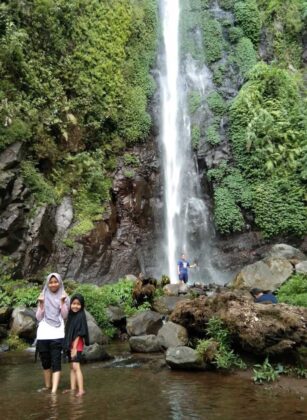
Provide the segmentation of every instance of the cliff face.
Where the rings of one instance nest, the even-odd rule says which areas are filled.
[[[57,270],[66,277],[88,282],[103,283],[114,281],[128,273],[137,274],[141,271],[155,271],[154,262],[150,254],[153,250],[157,229],[156,220],[161,219],[156,212],[160,208],[159,197],[160,182],[159,167],[152,142],[133,151],[143,165],[129,172],[123,163],[114,171],[111,192],[111,199],[102,220],[98,221],[88,234],[77,236],[72,246],[66,246],[65,241],[68,231],[73,225],[74,210],[69,196],[64,197],[59,205],[43,205],[33,210],[34,203],[20,173],[20,162],[22,158],[22,147],[20,142],[12,145],[1,154],[1,183],[0,250],[3,255],[8,255],[16,261],[15,276],[32,277],[40,274],[42,270],[48,269]]]

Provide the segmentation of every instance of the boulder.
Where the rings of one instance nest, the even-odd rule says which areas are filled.
[[[175,283],[177,284],[168,284],[163,287],[163,292],[164,290],[165,295],[170,296],[177,296],[179,295],[179,291],[180,287],[179,283]]]
[[[162,327],[163,323],[162,322],[162,316],[156,312],[150,310],[144,311],[137,314],[131,317],[127,318],[127,331],[130,336],[137,336],[151,334],[157,334],[158,330]]]
[[[302,261],[295,265],[295,269],[296,273],[305,274],[307,274],[307,261]]]
[[[110,322],[114,324],[119,324],[123,322],[125,320],[126,316],[123,309],[121,307],[115,306],[109,305],[106,310],[106,314]]]
[[[218,317],[229,331],[235,344],[242,349],[264,356],[267,354],[285,354],[291,352],[295,353],[298,348],[307,346],[307,331],[306,327],[307,319],[307,308],[299,307],[283,304],[267,304],[255,303],[236,291],[225,291],[210,297],[200,297],[190,301],[185,301],[178,303],[170,318],[174,322],[186,327],[190,336],[199,337],[203,337],[205,327],[211,317]]]
[[[21,160],[21,155],[22,143],[20,142],[16,142],[5,149],[0,155],[0,171],[4,171],[11,168],[16,166]]]
[[[268,254],[269,257],[282,258],[295,261],[306,261],[307,257],[298,249],[289,245],[285,244],[274,244]]]
[[[140,352],[142,353],[157,352],[161,351],[161,346],[158,337],[152,334],[150,335],[134,336],[130,337],[129,342],[130,348],[132,352]]]
[[[30,339],[34,339],[36,336],[36,329],[37,323],[34,310],[28,308],[22,307],[18,307],[13,310],[11,322],[10,332],[17,335],[22,338]]]
[[[109,360],[112,358],[105,350],[101,344],[95,343],[89,346],[85,346],[83,353],[83,356],[86,362],[93,362]]]
[[[256,287],[263,290],[269,290],[273,291],[280,287],[292,274],[293,268],[290,262],[286,258],[269,257],[247,266],[242,269],[240,273],[236,276],[234,280],[227,285],[234,288],[252,288]]]
[[[85,311],[86,315],[87,322],[89,334],[89,338],[90,344],[96,344],[94,343],[101,344],[106,344],[108,341],[108,337],[104,336],[101,330],[97,324],[94,318],[89,312]]]
[[[5,343],[1,344],[0,345],[0,354],[1,352],[5,352],[9,351],[9,345]]]
[[[180,283],[179,286],[179,294],[187,294],[189,291],[189,287],[188,285],[184,283]]]
[[[188,344],[188,334],[186,328],[180,325],[176,324],[172,322],[166,322],[163,326],[159,331],[157,336],[162,347],[165,348],[184,346]]]
[[[185,370],[202,370],[206,367],[202,359],[198,353],[193,349],[189,347],[183,346],[178,347],[171,347],[167,350],[166,355],[166,362],[172,369]]]
[[[167,315],[171,313],[174,309],[177,303],[183,300],[187,299],[187,297],[179,296],[161,296],[163,297],[156,298],[154,301],[152,306],[155,311],[161,313],[159,314]]]

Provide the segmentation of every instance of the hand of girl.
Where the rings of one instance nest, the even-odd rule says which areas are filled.
[[[44,296],[42,293],[40,296],[39,294],[38,301],[41,308],[44,306]]]
[[[66,293],[63,293],[61,297],[61,302],[63,305],[67,297]]]

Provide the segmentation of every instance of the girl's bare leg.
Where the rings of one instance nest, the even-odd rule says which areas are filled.
[[[75,363],[71,363],[70,368],[70,389],[74,391],[75,389],[76,391],[77,384],[77,380],[75,371],[73,367],[73,364]]]
[[[55,372],[53,372],[52,375],[52,389],[51,391],[54,395],[57,391],[58,385],[59,385],[60,377],[61,372],[59,371]]]
[[[49,389],[50,387],[51,389],[51,369],[44,369],[43,371],[44,375],[44,379],[45,387]]]
[[[74,372],[75,372],[77,386],[78,388],[78,393],[75,395],[80,396],[81,396],[85,393],[84,389],[83,380],[83,375],[81,370],[80,363],[74,362],[76,363],[72,363]]]

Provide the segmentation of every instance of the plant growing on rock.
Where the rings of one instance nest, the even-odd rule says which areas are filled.
[[[258,364],[254,365],[253,372],[253,380],[255,383],[272,382],[278,379],[280,373],[282,373],[284,369],[283,369],[281,365],[277,366],[276,368],[271,365],[269,361],[268,356],[263,363],[264,364]]]
[[[234,353],[230,346],[231,342],[230,334],[228,330],[223,325],[222,321],[218,318],[212,317],[208,322],[206,330],[207,334],[210,338],[206,340],[199,340],[196,349],[197,352],[200,356],[205,357],[214,364],[215,364],[218,369],[229,369],[233,367],[238,367],[241,369],[245,369],[246,365],[240,357]]]

